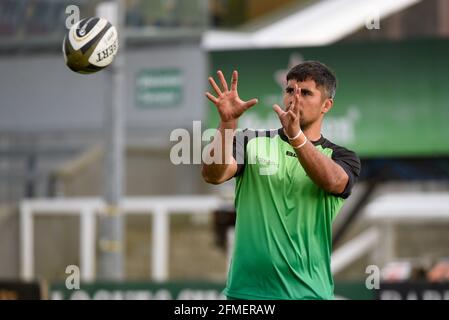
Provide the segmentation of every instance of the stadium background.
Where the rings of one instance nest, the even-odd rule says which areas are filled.
[[[125,215],[123,244],[124,274],[119,280],[105,277],[98,262],[101,258],[99,230],[94,230],[93,246],[89,247],[80,214],[67,215],[68,207],[51,213],[41,209],[34,217],[31,252],[24,250],[24,207],[43,200],[48,207],[60,200],[103,197],[107,172],[105,163],[108,98],[111,92],[109,69],[90,76],[74,74],[64,65],[61,50],[68,5],[79,5],[81,18],[95,15],[99,1],[0,0],[0,241],[0,298],[83,299],[220,299],[226,276],[229,251],[232,246],[233,200],[233,181],[217,187],[202,182],[199,164],[175,165],[170,161],[170,151],[176,142],[169,139],[173,129],[182,128],[195,136],[194,121],[202,121],[202,130],[216,127],[216,112],[204,97],[208,75],[221,68],[228,76],[233,68],[240,71],[240,93],[243,98],[258,97],[261,102],[241,119],[240,127],[278,127],[270,105],[281,102],[282,78],[288,67],[303,60],[317,59],[335,69],[339,83],[335,106],[325,121],[324,132],[327,137],[358,152],[362,159],[362,178],[334,224],[334,269],[337,297],[355,299],[449,299],[449,141],[448,73],[449,69],[449,2],[442,0],[403,1],[381,14],[379,29],[368,29],[364,24],[367,12],[356,11],[362,1],[272,1],[266,0],[126,1],[126,51],[119,51],[125,58],[125,171],[124,182],[126,197],[163,201],[161,207],[187,203],[185,210],[178,210],[167,220],[152,221],[153,213]],[[284,45],[282,41],[256,45],[223,37],[224,32],[246,34],[267,28],[297,13],[299,26],[311,8],[324,11],[338,5],[328,20],[338,20],[345,32],[330,42],[319,38],[333,30],[316,30],[315,44]],[[81,290],[68,290],[65,284],[68,265],[81,266]],[[379,266],[381,281],[380,290],[366,287],[369,265]],[[188,200],[211,203],[210,208],[198,210]],[[158,226],[167,227],[168,233],[161,248],[153,244],[164,237]],[[86,251],[94,257],[89,272],[84,271]],[[388,1],[379,1],[374,9],[389,7]],[[346,28],[357,15],[363,15],[358,23]],[[96,229],[101,220],[96,216]],[[29,268],[30,255],[34,264]]]

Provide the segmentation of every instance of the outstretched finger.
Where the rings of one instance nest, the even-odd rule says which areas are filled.
[[[285,113],[279,105],[275,104],[273,106],[274,111],[276,112],[279,117],[280,117]]]
[[[238,78],[238,73],[235,69],[232,74],[231,87],[231,91],[235,91],[237,90]]]
[[[225,92],[228,91],[228,86],[223,74],[221,70],[220,69],[217,73],[223,88]]]
[[[292,108],[295,113],[295,114],[299,114],[299,103],[301,92],[301,87],[300,89],[296,83],[295,85],[295,91],[294,100],[294,104],[293,108]]]
[[[293,121],[296,120],[296,116],[297,117],[295,113],[291,110],[288,111],[288,112],[290,116]]]
[[[209,77],[208,80],[211,85],[215,91],[218,96],[222,96],[223,94],[219,87],[218,86],[215,81],[212,77]]]
[[[258,103],[258,100],[256,99],[252,99],[244,103],[243,107],[246,109],[244,110],[248,109]]]
[[[218,103],[218,99],[210,93],[208,92],[206,92],[206,96],[212,103],[216,104]]]

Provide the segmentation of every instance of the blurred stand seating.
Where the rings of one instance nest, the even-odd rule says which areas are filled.
[[[430,282],[444,282],[449,281],[449,258],[444,258],[439,261],[428,271],[427,276],[427,280]]]
[[[385,264],[381,271],[381,280],[385,283],[391,283],[413,281],[428,282],[432,283],[445,282],[449,281],[449,258],[426,259],[424,258],[418,259],[405,259],[389,262]]]
[[[78,0],[73,1],[65,0],[56,1],[52,0],[1,0],[0,5],[0,39],[31,38],[35,36],[62,36],[65,31],[66,20],[69,16],[66,12],[66,6],[75,5],[80,8],[80,19],[95,15],[97,5],[103,1],[97,0],[92,1]],[[132,0],[126,2],[126,23],[128,27],[135,28],[155,27],[166,28],[183,28],[187,27],[205,29],[208,23],[208,11],[207,0],[201,1],[158,0],[146,1]]]

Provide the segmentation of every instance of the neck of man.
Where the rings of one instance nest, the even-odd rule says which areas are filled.
[[[321,125],[322,121],[321,119],[319,120],[303,127],[302,130],[309,141],[316,141],[320,139],[321,135]]]

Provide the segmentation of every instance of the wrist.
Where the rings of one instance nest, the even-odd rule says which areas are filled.
[[[287,137],[289,141],[291,141],[297,139],[302,133],[302,129],[301,131],[300,127],[298,131],[292,131],[294,132],[298,132],[295,134],[291,135],[287,134],[286,130],[284,129],[283,128],[284,132],[284,133]]]
[[[237,120],[231,120],[227,121],[220,121],[220,123],[219,127],[223,129],[236,129],[237,127]]]
[[[295,149],[299,149],[303,147],[306,143],[308,140],[304,133],[301,130],[294,139],[289,139],[289,142],[291,146]]]

